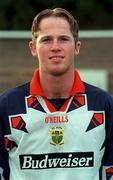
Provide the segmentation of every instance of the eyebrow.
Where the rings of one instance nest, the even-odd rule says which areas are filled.
[[[55,37],[51,35],[43,35],[42,38],[41,36],[39,41],[47,38],[52,39]],[[68,35],[64,35],[66,34],[62,35],[64,34],[60,35],[57,37],[58,39],[63,38],[70,39],[70,36]]]

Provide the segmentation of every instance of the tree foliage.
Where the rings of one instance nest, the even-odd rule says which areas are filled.
[[[42,10],[46,8],[51,8],[60,7],[64,8],[72,13],[73,16],[78,20],[80,27],[80,29],[112,29],[113,27],[113,0],[62,0],[56,0],[58,1],[52,0],[1,0],[0,3],[0,30],[30,30],[32,21],[35,15]]]

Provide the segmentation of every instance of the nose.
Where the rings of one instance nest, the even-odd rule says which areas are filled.
[[[54,39],[51,46],[51,51],[60,51],[61,49],[61,47],[57,39]]]

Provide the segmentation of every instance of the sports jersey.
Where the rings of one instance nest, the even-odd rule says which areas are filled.
[[[0,98],[0,172],[1,180],[46,180],[70,180],[113,180],[113,99],[109,94],[98,88],[82,81],[77,70],[75,70],[75,78],[73,86],[70,92],[70,97],[62,102],[61,106],[56,108],[55,102],[57,99],[53,102],[45,97],[40,85],[39,78],[39,70],[36,70],[31,81],[25,84],[10,90],[2,94]]]

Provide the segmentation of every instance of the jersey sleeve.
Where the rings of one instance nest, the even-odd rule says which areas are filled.
[[[0,96],[0,180],[9,180],[9,171],[10,173],[9,168],[9,166],[8,153],[5,148],[4,143],[4,134],[5,136],[4,131],[4,127],[5,129],[4,124],[5,117],[4,114],[5,110],[3,105],[4,105],[5,102],[1,100],[3,100]]]
[[[105,106],[105,111],[106,127],[105,131],[106,133],[105,147],[105,151],[102,163],[102,180],[112,180],[113,178],[113,98],[110,96],[108,96]]]

